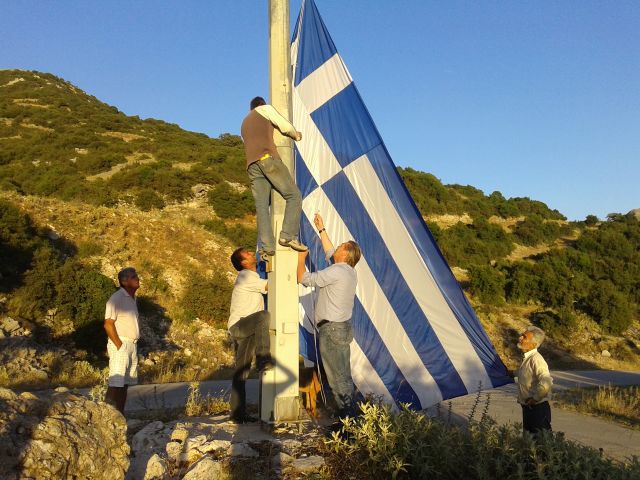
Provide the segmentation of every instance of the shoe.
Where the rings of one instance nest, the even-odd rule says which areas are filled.
[[[258,419],[249,415],[242,415],[244,416],[234,417],[230,417],[231,422],[235,423],[236,424],[242,424],[253,423],[258,422]]]
[[[258,251],[260,259],[265,262],[270,260],[269,257],[273,257],[275,255],[275,251],[274,250],[266,249],[261,249]]]
[[[308,250],[307,246],[301,243],[296,239],[291,239],[287,240],[282,238],[280,238],[278,242],[281,246],[293,248],[292,249],[299,252],[303,252]]]
[[[272,370],[275,368],[275,364],[270,360],[266,360],[265,362],[260,364],[257,368],[258,372],[261,373],[267,371]]]

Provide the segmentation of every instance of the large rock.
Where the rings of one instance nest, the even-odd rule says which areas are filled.
[[[126,440],[126,424],[123,416],[112,407],[104,403],[99,403],[65,392],[59,392],[47,397],[39,398],[31,394],[18,395],[9,390],[0,389],[0,478],[9,480],[26,478],[45,479],[53,478],[122,479],[129,465],[129,447]]]
[[[210,480],[219,478],[222,474],[222,467],[220,463],[210,458],[205,457],[194,465],[182,478],[184,480]]]
[[[313,455],[314,456],[305,457],[297,459],[292,462],[292,466],[298,471],[306,474],[316,472],[320,470],[325,464],[325,459],[319,456]]]
[[[144,476],[144,480],[160,480],[165,478],[168,474],[165,460],[161,458],[158,454],[152,455],[147,463],[146,470]]]

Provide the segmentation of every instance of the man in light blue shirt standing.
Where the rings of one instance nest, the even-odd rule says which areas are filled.
[[[316,213],[314,222],[319,232],[324,252],[329,263],[333,257],[333,264],[323,270],[311,273],[306,271],[305,264],[308,251],[300,252],[297,270],[297,282],[309,287],[318,287],[319,291],[315,309],[315,320],[318,333],[320,353],[329,385],[337,405],[339,417],[352,413],[353,395],[353,384],[350,366],[350,344],[353,339],[353,329],[351,320],[356,292],[357,278],[355,267],[361,256],[360,246],[354,241],[349,241],[334,247],[325,229],[322,217]]]

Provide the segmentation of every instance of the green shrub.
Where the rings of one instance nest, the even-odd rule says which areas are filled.
[[[537,324],[551,337],[562,340],[566,340],[572,336],[576,331],[577,327],[577,318],[570,308],[563,308],[557,313],[550,311],[546,311],[534,312],[532,315],[532,321]]]
[[[500,259],[506,256],[513,250],[514,246],[509,235],[499,226],[488,222],[482,216],[475,219],[473,224],[469,225],[460,222],[452,227],[442,231],[438,235],[438,241],[439,245],[450,264],[466,268],[474,264],[487,264],[492,260]]]
[[[621,334],[631,325],[635,311],[633,307],[629,302],[626,296],[616,289],[612,282],[605,280],[601,280],[594,284],[589,294],[584,301],[586,311],[607,331],[614,334]]]
[[[625,466],[602,456],[599,451],[565,440],[563,433],[546,432],[536,441],[514,425],[498,426],[486,415],[479,423],[472,420],[467,428],[445,423],[404,407],[395,414],[387,405],[360,404],[362,413],[357,419],[349,418],[343,420],[342,435],[336,434],[326,442],[330,478],[415,479],[437,478],[441,480],[476,479],[531,479],[564,480],[568,479],[629,480],[640,476],[640,463],[635,459]]]
[[[147,211],[154,209],[161,209],[165,207],[165,202],[162,197],[152,190],[148,189],[144,189],[139,191],[136,197],[135,204],[140,210]]]
[[[247,214],[255,211],[255,206],[252,194],[248,189],[241,193],[237,191],[226,182],[222,182],[208,193],[209,204],[213,207],[216,213],[219,217],[224,219],[239,218]]]
[[[555,240],[561,234],[563,230],[561,226],[554,222],[545,222],[539,215],[532,215],[517,223],[513,231],[513,234],[518,242],[527,245],[531,246]]]
[[[77,253],[79,257],[87,257],[99,255],[103,254],[103,247],[99,244],[93,241],[89,240],[90,241],[78,242]]]
[[[215,271],[212,276],[205,276],[198,272],[192,272],[188,277],[188,281],[181,299],[180,305],[184,319],[188,321],[198,318],[221,328],[226,326],[229,313],[230,300],[232,288],[231,284],[223,272]]]
[[[504,303],[505,281],[505,274],[498,269],[488,265],[472,265],[469,269],[470,280],[469,289],[472,294],[477,297],[482,303],[494,305],[500,305]]]
[[[585,225],[590,226],[590,227],[593,226],[597,225],[598,221],[599,221],[597,216],[593,215],[587,215],[584,221]]]
[[[30,217],[22,212],[15,206],[9,202],[0,199],[0,291],[9,291],[21,283],[23,274],[29,267],[32,261],[34,250],[46,245],[46,241],[39,237]]]
[[[115,289],[113,281],[98,272],[88,269],[72,258],[63,262],[55,251],[49,247],[37,249],[34,255],[31,269],[25,274],[24,285],[16,291],[11,301],[11,307],[16,313],[32,320],[39,321],[49,310],[56,309],[56,314],[72,320],[76,329],[98,322],[102,322],[106,302]]]
[[[254,248],[257,244],[257,230],[254,228],[250,229],[238,224],[227,225],[223,220],[219,219],[206,221],[202,224],[206,229],[212,232],[223,236],[229,239],[233,245],[240,246],[245,246],[249,248]]]

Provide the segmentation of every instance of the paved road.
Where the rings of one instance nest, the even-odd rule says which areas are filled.
[[[633,455],[640,456],[640,431],[627,428],[598,418],[566,411],[555,408],[552,414],[552,425],[555,431],[563,431],[568,438],[596,448],[602,448],[606,455],[622,460]],[[185,403],[188,391],[188,383],[171,383],[155,385],[141,385],[130,388],[126,411],[137,411],[145,409],[182,407]],[[552,371],[555,390],[579,387],[605,385],[640,385],[640,372],[600,371]],[[511,384],[481,393],[480,406],[475,413],[477,419],[488,400],[489,406],[489,413],[499,424],[521,422],[521,408],[515,401],[516,394],[515,385]],[[446,412],[450,402],[453,415],[459,419],[469,418],[477,395],[472,394],[445,402],[441,411]],[[200,390],[203,395],[228,396],[230,391],[230,381],[206,381],[200,383]],[[259,396],[259,380],[247,380],[247,403],[257,404]]]

